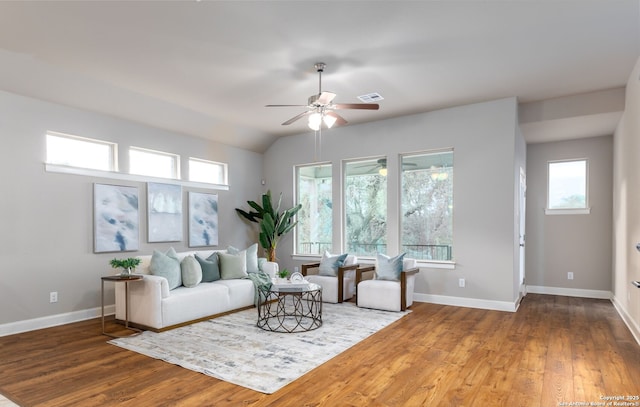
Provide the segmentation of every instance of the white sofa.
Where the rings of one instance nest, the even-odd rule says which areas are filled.
[[[149,267],[152,255],[136,256],[142,260],[141,264],[136,268],[135,273],[144,275],[143,280],[129,282],[129,322],[135,326],[156,331],[161,331],[212,317],[216,315],[254,306],[254,283],[248,278],[241,279],[219,280],[212,282],[203,282],[194,287],[181,286],[169,291],[168,280],[164,277],[149,274]],[[125,283],[116,283],[115,290],[116,319],[125,321]],[[181,261],[187,256],[197,254],[203,258],[208,258],[215,250],[193,251],[176,253]],[[259,261],[263,271],[272,276],[278,271],[278,263]],[[222,249],[217,252],[227,252]]]

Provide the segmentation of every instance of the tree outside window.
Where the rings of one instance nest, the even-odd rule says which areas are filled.
[[[332,175],[331,164],[321,164],[319,165],[300,166],[296,168],[296,201],[303,206],[297,215],[298,223],[296,227],[296,254],[322,254],[325,250],[332,251],[332,219],[333,213],[332,206]]]

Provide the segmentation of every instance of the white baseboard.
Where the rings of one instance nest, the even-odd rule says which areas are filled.
[[[527,293],[554,295],[576,297],[602,299],[611,299],[612,295],[610,291],[601,290],[579,289],[539,286],[527,285]]]
[[[471,298],[426,294],[414,293],[414,301],[432,303],[442,305],[447,305],[492,310],[514,312],[516,311],[519,305],[519,300],[512,302],[489,300]]]
[[[101,316],[101,307],[77,311],[20,321],[13,322],[0,325],[0,337],[24,332],[47,328],[95,318]],[[105,315],[111,315],[115,314],[115,305],[109,305],[105,307]]]
[[[616,310],[623,320],[631,332],[635,339],[640,346],[640,328],[631,317],[627,311],[617,299],[613,294],[611,300]]]

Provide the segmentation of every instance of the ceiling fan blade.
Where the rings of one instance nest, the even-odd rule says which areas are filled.
[[[336,113],[332,111],[326,111],[325,115],[333,117],[337,120],[336,121],[334,125],[344,125],[348,123],[343,117]]]
[[[312,113],[314,111],[307,111],[301,113],[282,123],[282,125],[287,125],[291,124],[296,121]]]
[[[307,107],[307,105],[283,105],[277,104],[279,105],[273,104],[269,104],[271,105],[265,105],[265,107]]]
[[[374,110],[378,110],[379,108],[379,104],[368,103],[364,103],[360,104],[359,103],[349,104],[344,104],[340,103],[342,104],[336,104],[332,105],[333,110],[334,109],[357,109]]]
[[[318,97],[315,102],[316,104],[321,105],[326,105],[332,102],[332,100],[336,97],[335,93],[323,91]]]

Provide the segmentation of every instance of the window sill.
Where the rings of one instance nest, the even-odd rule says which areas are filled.
[[[551,209],[545,208],[545,214],[548,215],[579,215],[590,214],[590,208],[576,209]]]
[[[45,163],[45,172],[60,173],[87,176],[101,178],[141,182],[153,182],[169,184],[175,184],[183,186],[206,189],[219,190],[229,190],[229,186],[225,185],[213,184],[172,179],[142,176],[109,171],[105,171],[81,168],[54,164]]]

